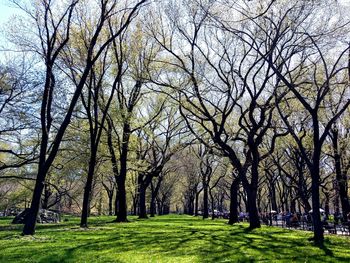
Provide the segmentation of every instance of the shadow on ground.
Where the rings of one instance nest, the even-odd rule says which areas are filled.
[[[230,226],[221,221],[200,220],[192,217],[160,217],[153,219],[139,221],[135,220],[127,224],[106,224],[107,220],[93,222],[89,230],[82,230],[71,224],[41,226],[38,230],[38,236],[44,239],[24,240],[15,236],[10,247],[3,243],[5,235],[1,235],[0,246],[7,256],[0,256],[0,260],[5,259],[9,262],[18,262],[27,255],[34,255],[35,262],[265,262],[350,262],[349,248],[342,248],[341,244],[327,239],[322,247],[316,247],[307,241],[308,234],[301,231],[290,231],[277,228],[271,228],[265,227],[259,230],[247,231],[247,225],[238,225]],[[20,251],[20,253],[11,253],[11,251]],[[344,242],[344,247],[350,244]]]

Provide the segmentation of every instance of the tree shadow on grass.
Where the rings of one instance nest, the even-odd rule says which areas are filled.
[[[266,228],[255,230],[250,230],[244,225],[227,226],[222,222],[209,223],[198,220],[192,220],[178,218],[172,219],[160,219],[124,224],[115,224],[113,229],[108,229],[71,232],[73,242],[69,243],[65,239],[61,242],[57,241],[57,245],[53,244],[50,249],[37,248],[33,243],[33,252],[39,255],[36,261],[41,262],[136,262],[142,261],[151,262],[159,262],[153,260],[156,254],[164,262],[181,262],[182,257],[186,256],[194,258],[193,262],[261,262],[265,261],[282,262],[349,262],[349,257],[334,256],[332,250],[332,244],[327,241],[323,247],[316,247],[308,243],[305,233],[299,237],[292,231],[273,228]],[[98,228],[103,223],[98,222],[92,224],[92,228]],[[130,258],[125,259],[126,255]]]
[[[334,255],[332,251],[333,250],[331,250],[327,247],[327,243],[328,243],[325,239],[321,244],[317,244],[314,246],[316,246],[322,250],[324,251],[325,255],[333,257]]]
[[[249,231],[253,236],[247,235],[245,227],[240,227],[230,231],[230,235],[222,231],[216,233],[211,231],[191,230],[190,229],[178,232],[172,231],[165,236],[163,232],[143,233],[140,231],[131,232],[126,236],[120,237],[116,232],[114,237],[102,239],[97,242],[88,242],[68,249],[61,260],[62,263],[66,259],[71,259],[76,257],[76,255],[92,254],[107,248],[116,248],[116,254],[120,253],[131,252],[136,254],[149,253],[153,250],[160,254],[164,259],[179,258],[185,254],[195,256],[199,262],[220,262],[224,261],[237,262],[257,262],[268,261],[272,259],[283,261],[305,262],[307,258],[311,256],[313,262],[330,261],[332,260],[325,260],[325,256],[332,256],[329,252],[324,255],[321,253],[309,254],[304,250],[299,249],[305,246],[304,239],[296,240],[291,240],[276,237],[274,233],[270,234],[266,234],[262,237],[259,237],[259,233],[254,233],[254,231]],[[340,262],[348,262],[349,258],[333,257],[333,260]],[[50,258],[45,258],[40,262],[48,262]],[[200,245],[196,245],[199,239],[201,241]]]

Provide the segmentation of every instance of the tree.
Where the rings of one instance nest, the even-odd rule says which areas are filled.
[[[138,158],[143,164],[144,168],[138,172],[139,204],[139,218],[147,218],[146,203],[146,190],[152,182],[153,178],[159,177],[163,174],[165,174],[166,167],[174,154],[175,154],[187,145],[179,141],[174,143],[175,139],[184,133],[182,121],[177,110],[170,106],[161,108],[161,113],[157,113],[158,117],[148,124],[149,128],[143,132],[143,136],[139,136],[140,144],[140,148],[138,154]],[[153,194],[153,210],[154,208],[155,197]],[[157,182],[160,184],[161,180]],[[157,192],[155,188],[155,195]]]
[[[178,97],[172,96],[179,104],[181,113],[191,131],[201,143],[205,143],[203,137],[208,137],[223,154],[230,159],[237,172],[237,176],[247,192],[250,227],[254,228],[261,227],[256,203],[259,177],[259,167],[260,161],[267,157],[274,149],[274,144],[277,137],[285,135],[274,126],[274,118],[276,114],[275,104],[279,102],[284,95],[283,93],[276,95],[275,91],[281,83],[280,79],[276,78],[272,68],[251,45],[242,41],[226,29],[222,30],[214,24],[209,15],[212,7],[211,2],[205,5],[179,5],[176,9],[182,10],[184,15],[174,12],[169,14],[170,28],[166,31],[152,31],[154,37],[168,55],[162,62],[166,65],[155,81],[158,85],[172,88],[178,92]],[[266,52],[269,52],[268,38],[260,40],[265,44]],[[179,79],[168,77],[179,72],[184,75]],[[259,37],[259,31],[250,32],[252,36]],[[264,144],[270,144],[265,149],[261,149]],[[232,189],[237,189],[237,179]],[[187,19],[189,23],[184,25],[183,22]]]
[[[89,212],[92,186],[97,160],[98,149],[107,116],[118,82],[118,78],[116,78],[112,85],[109,95],[105,94],[104,80],[108,65],[106,60],[108,53],[108,48],[100,62],[97,66],[92,67],[90,74],[89,81],[87,85],[87,99],[82,94],[82,103],[86,111],[89,123],[90,143],[90,156],[88,173],[85,187],[80,227],[87,227],[87,219]],[[97,72],[96,67],[99,67],[101,72]],[[107,192],[113,196],[113,193]]]
[[[4,176],[5,170],[19,168],[25,165],[29,165],[35,163],[37,156],[37,151],[38,145],[36,135],[36,129],[32,110],[28,110],[29,107],[36,108],[34,94],[38,84],[30,78],[31,71],[29,68],[32,66],[25,60],[19,60],[13,59],[13,62],[8,61],[4,64],[0,64],[0,178]],[[24,135],[32,132],[32,136]]]
[[[336,194],[337,199],[339,195],[342,209],[343,220],[347,222],[347,215],[350,211],[350,203],[348,195],[347,178],[348,171],[350,170],[350,164],[349,159],[345,156],[348,156],[347,152],[349,132],[348,128],[344,127],[339,130],[336,124],[334,124],[330,131],[329,135],[331,139],[333,154],[335,170],[336,180],[336,188],[335,186]],[[335,208],[339,210],[339,205]]]
[[[45,183],[46,176],[56,156],[66,130],[70,122],[73,112],[92,67],[101,54],[112,41],[125,30],[137,13],[138,9],[146,0],[141,1],[135,4],[132,8],[125,11],[124,16],[124,20],[114,34],[107,36],[101,44],[97,45],[98,40],[101,36],[104,27],[108,21],[113,18],[117,7],[115,1],[102,0],[99,6],[94,6],[99,9],[99,19],[91,25],[91,33],[87,46],[87,51],[84,64],[81,71],[76,76],[76,87],[69,101],[62,118],[55,123],[57,130],[55,134],[51,128],[54,120],[53,109],[54,102],[58,94],[54,92],[57,84],[56,79],[58,67],[58,60],[62,55],[70,40],[72,27],[72,21],[75,17],[74,15],[79,5],[79,0],[74,0],[65,5],[58,4],[53,1],[40,1],[34,12],[26,8],[21,6],[19,2],[15,1],[16,4],[23,9],[34,22],[38,31],[37,40],[40,44],[34,51],[42,57],[45,71],[44,87],[42,95],[41,114],[40,118],[41,122],[41,132],[40,149],[38,171],[29,214],[23,230],[23,235],[32,235],[35,231],[36,219],[39,208],[41,196]]]
[[[315,243],[323,242],[323,230],[319,212],[320,204],[319,188],[320,184],[320,159],[323,145],[334,123],[344,112],[350,104],[350,100],[343,97],[335,97],[332,91],[332,86],[340,86],[346,89],[347,83],[344,77],[339,78],[348,67],[347,53],[350,47],[341,44],[335,39],[337,50],[329,51],[329,45],[323,45],[331,26],[326,24],[322,32],[317,32],[318,28],[311,28],[309,18],[315,19],[315,15],[321,10],[313,4],[300,1],[285,9],[281,9],[277,14],[271,12],[263,18],[249,20],[252,24],[257,25],[270,41],[271,47],[268,53],[262,51],[256,39],[251,38],[250,32],[239,31],[243,39],[247,39],[262,57],[269,65],[273,71],[287,88],[281,92],[289,91],[293,97],[289,96],[284,97],[283,103],[277,105],[278,111],[288,130],[296,142],[309,170],[312,180],[312,199],[314,234]],[[301,122],[293,116],[293,107],[297,104],[303,108],[303,112],[308,118]],[[312,147],[310,156],[307,152],[304,138],[306,133],[310,133],[312,138]],[[326,109],[330,109],[330,105],[338,105],[332,115],[328,115]],[[343,29],[341,24],[339,28],[332,28],[332,37],[334,37],[337,31]],[[259,19],[269,21],[268,28],[263,27],[267,23],[258,23]],[[330,59],[327,55],[331,53],[334,59]],[[292,19],[294,26],[288,26]],[[307,128],[312,125],[312,129]]]

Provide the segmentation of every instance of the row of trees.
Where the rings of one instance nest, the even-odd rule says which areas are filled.
[[[127,221],[127,196],[131,197],[134,210],[142,218],[147,218],[147,198],[152,216],[159,210],[170,210],[170,200],[180,199],[187,213],[198,214],[200,195],[204,219],[208,217],[209,210],[230,208],[230,223],[238,222],[238,208],[248,210],[250,228],[260,227],[259,210],[296,210],[297,203],[306,211],[313,209],[314,239],[318,242],[324,239],[319,209],[321,198],[329,208],[330,199],[334,199],[334,209],[345,217],[349,211],[348,187],[349,153],[347,149],[349,132],[348,119],[350,68],[350,49],[347,41],[349,20],[341,5],[329,0],[311,1],[187,1],[81,1],[77,0],[68,2],[40,1],[33,6],[25,6],[17,1],[13,1],[30,20],[20,20],[8,29],[8,38],[25,57],[3,65],[1,71],[1,163],[0,170],[5,190],[20,185],[25,189],[33,189],[29,216],[22,234],[34,234],[36,219],[40,206],[48,207],[48,203],[62,206],[63,201],[81,208],[81,227],[87,227],[93,200],[102,200],[96,189],[105,189],[110,214],[116,213],[116,222]]]

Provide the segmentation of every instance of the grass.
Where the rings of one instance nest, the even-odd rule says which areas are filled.
[[[50,224],[38,226],[35,237],[21,237],[21,226],[10,224],[10,218],[0,219],[0,262],[105,262],[230,262],[350,262],[350,237],[327,236],[324,247],[313,246],[307,239],[312,233],[282,229],[274,227],[264,227],[250,232],[245,224],[240,224],[232,226],[228,225],[222,220],[204,220],[190,216],[168,215],[145,220],[138,220],[133,216],[130,223],[111,223],[113,217],[95,217],[89,219],[90,225],[89,229],[85,230],[78,227],[79,218],[69,218],[69,221],[58,224]]]

